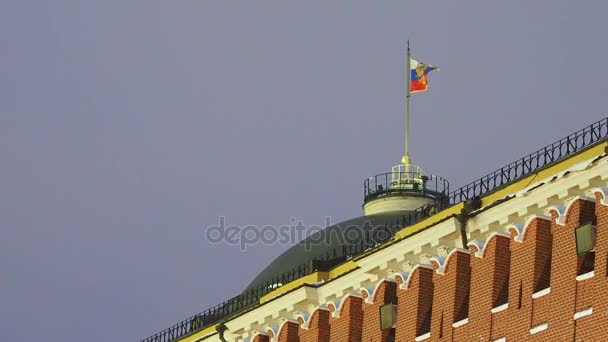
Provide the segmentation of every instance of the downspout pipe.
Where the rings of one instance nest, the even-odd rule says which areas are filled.
[[[216,327],[216,331],[218,332],[220,341],[225,342],[229,342],[225,339],[224,335],[225,331],[229,330],[228,329],[223,321],[221,321]]]
[[[459,223],[460,227],[460,232],[463,248],[468,249],[468,242],[466,225],[468,221],[473,215],[470,214],[481,207],[481,198],[477,196],[473,198],[465,201],[464,206],[459,214],[456,215],[456,218]]]

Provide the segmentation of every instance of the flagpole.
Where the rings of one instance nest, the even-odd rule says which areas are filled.
[[[405,140],[405,154],[402,159],[402,161],[406,167],[410,164],[409,155],[409,122],[410,108],[411,76],[410,53],[410,44],[408,38],[407,45],[406,73],[406,105]]]

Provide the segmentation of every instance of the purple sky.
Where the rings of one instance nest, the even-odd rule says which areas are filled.
[[[412,96],[412,145],[413,160],[458,187],[607,115],[608,1],[454,1],[436,2],[302,1],[48,1],[2,0],[0,12],[0,341],[136,341],[235,295],[287,245],[258,246],[243,253],[236,247],[206,243],[202,231],[224,214],[229,224],[288,224],[291,216],[320,225],[328,215],[334,222],[361,215],[362,182],[368,176],[387,171],[402,158],[405,40],[411,38],[413,56],[442,68],[430,75],[431,91]]]

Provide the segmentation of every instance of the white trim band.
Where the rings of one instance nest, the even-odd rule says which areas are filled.
[[[452,326],[454,328],[455,328],[459,327],[468,323],[468,318],[464,318],[466,319],[463,319],[459,321],[453,323]]]
[[[491,309],[491,313],[497,313],[506,310],[508,307],[508,302],[506,303],[501,305],[493,308]]]
[[[593,308],[591,307],[577,312],[575,313],[573,319],[576,320],[584,317],[589,316],[593,313]]]
[[[534,334],[547,330],[548,326],[548,323],[544,323],[535,326],[530,329],[530,334]]]
[[[415,341],[417,342],[425,340],[430,338],[431,334],[432,333],[428,332],[424,334],[419,336],[415,337]]]
[[[539,298],[546,295],[550,293],[550,287],[548,287],[544,289],[532,294],[532,298],[534,299]]]
[[[576,278],[577,281],[580,281],[594,277],[594,271],[590,271],[590,272],[585,273],[578,276]]]

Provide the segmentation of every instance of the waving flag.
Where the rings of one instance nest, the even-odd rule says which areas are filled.
[[[427,76],[429,72],[436,69],[439,70],[439,68],[417,61],[410,57],[410,78],[411,82],[410,87],[410,93],[413,93],[425,91],[428,89],[428,83]]]

